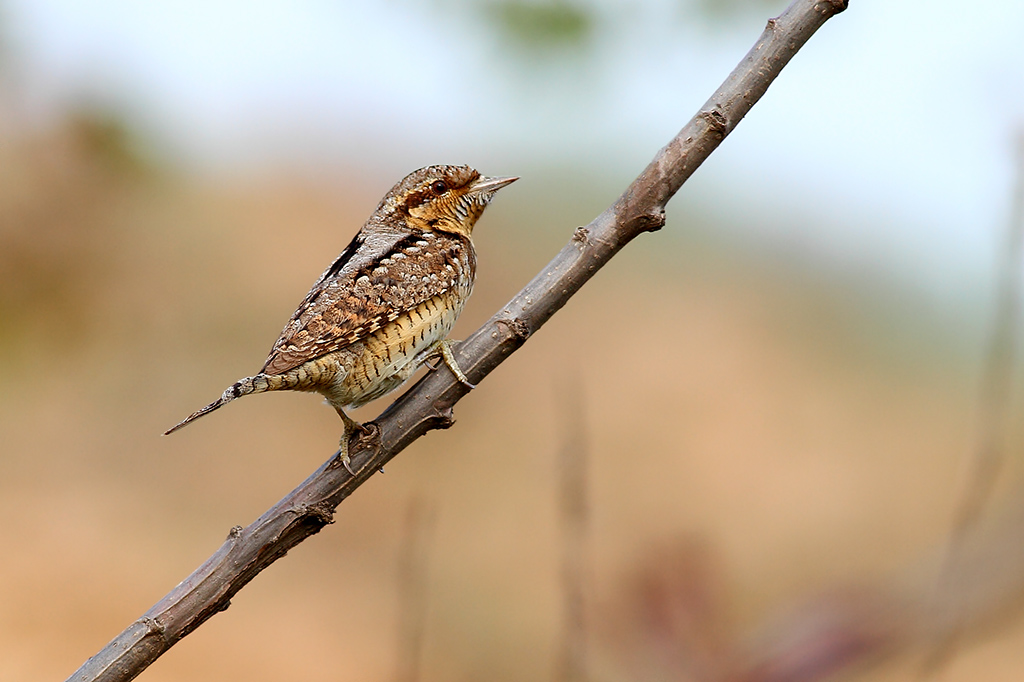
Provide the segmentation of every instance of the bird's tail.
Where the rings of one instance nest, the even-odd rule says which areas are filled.
[[[225,390],[220,398],[195,412],[162,434],[169,435],[201,417],[242,396],[254,393],[260,393],[286,387],[287,378],[281,375],[271,375],[259,374],[252,377],[248,377],[240,380]]]

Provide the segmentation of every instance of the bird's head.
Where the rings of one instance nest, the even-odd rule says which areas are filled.
[[[392,188],[384,198],[377,210],[377,216],[384,221],[403,220],[411,227],[426,231],[442,231],[470,236],[476,222],[496,191],[518,179],[517,177],[485,177],[469,166],[436,165],[422,168],[411,173]]]

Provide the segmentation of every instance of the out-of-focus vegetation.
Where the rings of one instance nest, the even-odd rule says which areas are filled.
[[[599,34],[613,30],[615,26],[638,11],[640,6],[623,6],[597,0],[479,0],[456,5],[461,8],[467,5],[476,5],[476,14],[493,34],[510,49],[502,52],[517,59],[521,65],[543,65],[547,68],[560,61],[581,59],[601,50]],[[682,26],[687,22],[698,22],[709,28],[724,28],[735,24],[737,19],[771,10],[780,11],[784,5],[775,0],[680,0],[647,10],[663,14],[665,23]]]
[[[536,58],[538,49],[548,58],[559,51],[578,52],[591,48],[597,27],[612,25],[620,17],[622,8],[608,2],[572,0],[482,0],[476,3],[484,10],[483,15],[494,30],[518,50],[520,55]],[[776,0],[681,0],[659,8],[676,21],[696,20],[721,25],[733,22],[739,17],[784,7]]]
[[[769,10],[779,11],[786,5],[775,0],[688,0],[682,3],[688,10],[693,10],[696,15],[712,22],[728,22],[733,21],[738,17],[753,14],[763,14]]]
[[[541,3],[518,0],[502,0],[486,5],[491,20],[512,43],[528,51],[568,47],[581,48],[592,38],[594,17],[584,8],[568,2]]]
[[[0,339],[23,341],[28,337],[43,337],[65,351],[88,332],[95,309],[95,298],[113,275],[112,266],[117,261],[120,238],[114,217],[128,194],[136,190],[149,170],[124,122],[112,113],[75,111],[54,128],[11,139],[0,150],[0,282]]]

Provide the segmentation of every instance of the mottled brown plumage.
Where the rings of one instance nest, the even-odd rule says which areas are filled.
[[[216,400],[168,430],[165,435],[243,395],[276,390],[316,391],[324,395],[346,424],[340,445],[342,460],[348,468],[347,443],[353,429],[361,428],[342,411],[347,407],[358,407],[399,387],[429,357],[439,354],[461,381],[471,386],[453,359],[446,338],[471,292],[475,277],[476,259],[471,237],[473,227],[495,192],[517,178],[485,178],[468,166],[431,166],[413,172],[389,191],[367,222],[332,265],[322,275],[285,326],[259,374],[237,381]]]

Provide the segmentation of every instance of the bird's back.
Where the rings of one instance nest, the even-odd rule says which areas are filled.
[[[460,235],[429,232],[413,233],[401,230],[378,231],[367,237],[365,227],[314,286],[282,331],[261,372],[267,374],[282,374],[316,358],[348,348],[371,337],[388,339],[387,346],[394,350],[401,345],[401,329],[408,328],[413,334],[427,333],[420,323],[410,322],[394,327],[401,319],[427,315],[441,318],[441,308],[461,308],[472,289],[476,268],[476,258],[470,238]],[[377,332],[391,325],[390,332],[383,337]],[[429,312],[429,307],[439,307],[437,313]]]

